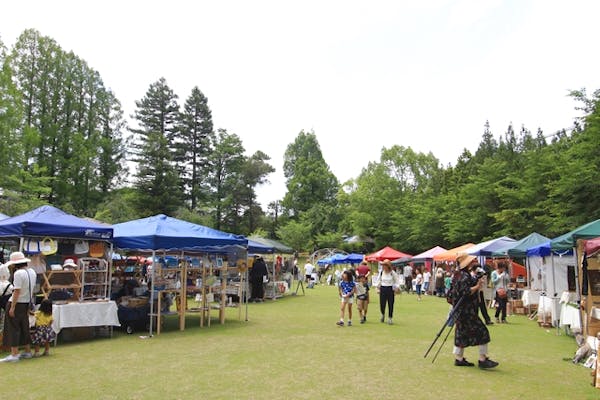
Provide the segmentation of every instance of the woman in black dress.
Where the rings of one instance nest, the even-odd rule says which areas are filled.
[[[455,274],[452,281],[452,297],[454,300],[454,307],[457,307],[454,314],[455,324],[456,324],[454,353],[455,357],[455,366],[474,366],[474,363],[467,361],[464,357],[464,348],[470,346],[479,346],[479,360],[478,364],[479,368],[485,369],[497,367],[498,363],[488,358],[487,353],[490,337],[488,329],[478,315],[478,305],[481,280],[472,276],[469,272],[469,266],[476,261],[476,257],[469,255],[463,255],[457,258],[457,263],[461,267]]]

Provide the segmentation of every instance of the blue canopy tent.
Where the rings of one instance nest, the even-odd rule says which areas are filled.
[[[248,242],[244,236],[227,233],[164,215],[160,214],[154,216],[113,225],[115,247],[126,250],[153,251],[187,250],[192,251],[205,251],[216,250],[220,247],[235,245],[246,247]]]
[[[247,239],[248,241],[248,251],[249,253],[258,254],[271,254],[275,252],[275,248],[271,246],[261,243],[251,239]]]
[[[2,213],[0,213],[0,220],[5,220],[3,219],[11,218],[9,216]]]
[[[161,214],[114,225],[114,242],[116,247],[124,250],[147,251],[152,252],[152,260],[156,259],[156,251],[181,251],[182,255],[185,251],[192,252],[214,252],[218,251],[227,252],[230,246],[247,248],[248,241],[244,236],[227,233],[171,217]],[[150,302],[152,315],[154,304],[154,277],[153,275]],[[182,310],[180,316],[180,328],[183,323],[184,311]],[[152,323],[154,319],[150,318],[150,335],[152,335]],[[151,268],[154,276],[155,268]]]
[[[521,257],[523,258],[527,256],[527,249],[532,247],[543,243],[547,243],[550,239],[536,232],[534,232],[529,235],[518,241],[509,243],[505,246],[494,251],[493,254],[495,256],[500,256]]]
[[[364,259],[364,254],[356,253],[351,253],[347,255],[346,255],[344,259],[346,262],[347,263],[353,264],[357,264],[361,263]]]
[[[527,258],[527,249],[533,246],[543,243],[548,242],[550,239],[536,232],[534,232],[518,241],[509,243],[493,252],[491,255],[500,257],[505,256],[512,258],[524,258],[527,276],[526,278],[527,286],[531,288],[531,272],[529,262],[529,258]]]
[[[290,247],[278,241],[271,239],[261,237],[257,236],[252,236],[247,239],[260,244],[273,248],[274,253],[294,254],[294,250]]]
[[[52,206],[45,205],[23,214],[16,216],[0,220],[0,237],[10,237],[14,238],[51,236],[52,237],[111,241],[113,237],[113,227],[98,223],[74,216]]]
[[[475,245],[469,248],[467,251],[468,254],[477,256],[481,257],[488,256],[492,256],[493,252],[517,241],[509,237],[504,236],[498,238],[492,239]]]

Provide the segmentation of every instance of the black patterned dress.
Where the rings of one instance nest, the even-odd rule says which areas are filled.
[[[478,315],[478,291],[471,295],[470,288],[476,284],[475,279],[465,270],[461,270],[454,275],[452,285],[452,295],[456,305],[461,297],[465,296],[455,313],[456,328],[455,333],[455,346],[464,348],[465,347],[485,344],[490,342],[490,337],[488,329]]]

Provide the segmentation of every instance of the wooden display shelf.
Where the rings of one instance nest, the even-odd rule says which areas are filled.
[[[49,271],[43,274],[44,282],[41,289],[45,299],[47,299],[52,291],[64,289],[72,290],[74,299],[79,300],[81,295],[82,286],[81,281],[81,270],[58,270],[56,271]]]

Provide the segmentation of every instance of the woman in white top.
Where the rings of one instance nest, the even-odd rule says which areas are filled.
[[[392,325],[395,292],[398,292],[400,283],[398,275],[392,269],[390,260],[385,259],[382,263],[382,267],[377,288],[380,299],[380,307],[381,315],[380,322],[384,322],[385,318],[386,303],[388,308],[388,324]]]

